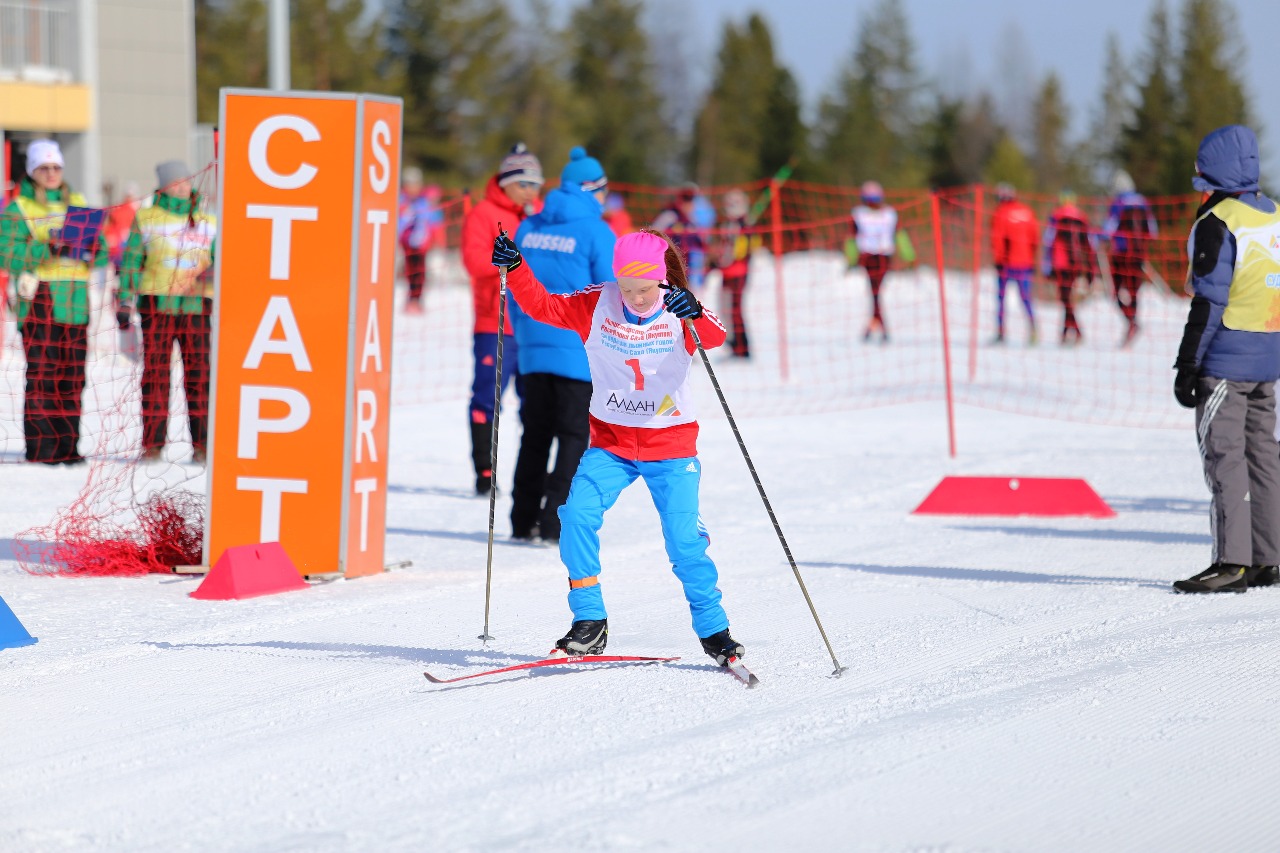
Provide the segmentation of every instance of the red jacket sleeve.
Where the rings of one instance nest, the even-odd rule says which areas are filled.
[[[692,322],[704,349],[709,350],[723,345],[727,337],[726,330],[719,318],[712,312],[704,307],[703,315]],[[692,355],[696,350],[696,345],[686,323],[685,330],[685,340],[687,352]]]
[[[590,332],[592,318],[601,293],[602,285],[592,285],[585,289],[567,294],[549,294],[544,287],[534,276],[526,261],[508,273],[508,288],[522,310],[535,320],[554,326],[575,331],[585,342]]]

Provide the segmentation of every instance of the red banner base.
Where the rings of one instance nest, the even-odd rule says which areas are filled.
[[[1083,478],[1002,477],[967,477],[949,476],[944,478],[922,503],[914,510],[913,514],[990,516],[1033,516],[1046,517],[1083,516],[1099,518],[1113,518],[1116,514]]]
[[[197,589],[190,593],[191,598],[209,600],[224,600],[241,599],[308,588],[306,583],[278,541],[262,544],[231,547],[226,549]]]

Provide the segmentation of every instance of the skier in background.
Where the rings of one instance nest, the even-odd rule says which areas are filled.
[[[405,258],[405,273],[408,284],[408,295],[404,312],[408,314],[423,314],[422,298],[426,281],[426,260],[435,223],[439,216],[433,207],[424,187],[422,171],[416,167],[408,167],[404,172],[399,203],[398,226],[398,239]]]
[[[673,200],[656,217],[650,227],[668,235],[681,252],[686,263],[690,284],[696,289],[701,287],[704,274],[706,243],[703,229],[699,224],[698,185],[688,182],[681,186]]]
[[[511,514],[512,538],[519,541],[559,542],[560,532],[559,510],[568,496],[570,483],[589,441],[590,369],[581,338],[572,331],[548,325],[529,316],[517,298],[512,305],[511,320],[518,348],[519,372],[523,386],[520,414],[523,430],[514,476]],[[608,194],[607,178],[601,164],[581,147],[574,147],[560,177],[560,186],[548,193],[542,210],[526,219],[514,236],[529,267],[551,294],[569,294],[610,278],[616,236],[603,220],[603,202]],[[552,442],[556,445],[555,463],[548,473]]]
[[[1016,192],[1012,186],[1001,182],[996,188],[998,203],[992,218],[991,229],[992,253],[997,275],[997,330],[994,342],[998,344],[1005,342],[1005,290],[1008,283],[1016,283],[1019,295],[1027,315],[1029,327],[1029,343],[1034,345],[1038,340],[1031,294],[1031,281],[1036,263],[1040,233],[1040,226],[1031,208],[1017,199]]]
[[[914,264],[915,253],[905,230],[899,228],[897,210],[884,202],[883,189],[878,182],[868,181],[862,184],[860,191],[861,203],[851,210],[851,237],[844,243],[849,270],[860,264],[866,271],[871,298],[871,318],[862,338],[868,342],[878,333],[883,344],[889,342],[880,300],[882,284],[896,253],[908,264]]]
[[[614,281],[594,285],[569,295],[551,296],[532,274],[515,245],[502,234],[495,240],[491,263],[509,267],[509,284],[523,308],[535,318],[576,332],[584,342],[592,372],[591,446],[582,458],[561,516],[560,556],[569,573],[568,603],[574,615],[571,629],[555,646],[568,656],[603,652],[609,630],[599,579],[601,571],[599,534],[606,512],[628,485],[643,477],[659,514],[667,554],[684,591],[703,650],[722,665],[744,655],[744,648],[731,637],[717,582],[717,568],[706,552],[710,541],[698,513],[701,465],[696,448],[698,425],[694,416],[689,377],[696,345],[688,320],[707,349],[723,344],[726,332],[717,318],[703,307],[688,288],[682,255],[670,238],[649,229],[624,236],[616,242],[613,264]]]
[[[469,410],[476,495],[488,497],[492,486],[492,425],[496,382],[504,393],[508,383],[515,374],[518,355],[508,309],[504,337],[504,362],[502,376],[497,377],[498,315],[499,275],[490,263],[492,244],[501,227],[512,231],[539,208],[539,194],[544,181],[540,161],[521,143],[517,143],[501,162],[497,173],[488,182],[483,199],[464,218],[461,242],[461,256],[471,281],[474,311],[473,349],[474,357],[474,375]],[[516,377],[517,394],[522,390]]]
[[[1079,344],[1082,336],[1074,311],[1073,299],[1077,280],[1084,276],[1091,286],[1096,273],[1095,248],[1087,216],[1076,204],[1077,198],[1074,192],[1064,191],[1059,198],[1059,204],[1050,214],[1043,237],[1044,255],[1043,274],[1055,280],[1064,311],[1064,316],[1061,343],[1065,345]]]
[[[1195,409],[1198,444],[1211,497],[1212,566],[1188,579],[1173,583],[1176,590],[1189,593],[1244,592],[1250,587],[1275,585],[1280,554],[1280,448],[1276,440],[1275,382],[1280,378],[1280,268],[1280,208],[1260,192],[1258,144],[1254,132],[1241,125],[1218,128],[1203,139],[1197,153],[1194,189],[1211,194],[1198,210],[1188,246],[1190,283],[1194,293],[1176,362],[1175,397],[1182,406]]]
[[[1144,266],[1149,244],[1158,234],[1158,226],[1150,206],[1145,197],[1136,191],[1132,178],[1122,170],[1118,170],[1113,177],[1112,188],[1114,195],[1101,233],[1108,244],[1108,260],[1116,301],[1128,325],[1121,346],[1129,346],[1138,332],[1138,291],[1145,277]]]
[[[750,358],[750,352],[743,307],[751,253],[760,240],[747,234],[750,226],[747,220],[750,205],[746,193],[739,189],[734,189],[726,193],[722,203],[725,220],[720,236],[721,245],[718,265],[722,275],[722,287],[729,300],[730,337],[729,341],[732,356],[742,358]]]

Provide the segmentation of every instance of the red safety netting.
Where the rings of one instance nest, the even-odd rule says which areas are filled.
[[[885,192],[917,257],[910,263],[899,252],[886,272],[879,293],[888,342],[863,339],[871,316],[870,277],[865,266],[849,263],[845,254],[851,210],[860,201],[857,188],[760,180],[748,185],[699,189],[708,271],[698,292],[729,323],[729,303],[720,273],[711,268],[725,238],[723,204],[728,192],[744,190],[757,217],[748,231],[754,250],[743,298],[743,322],[752,339],[750,360],[716,357],[735,408],[745,414],[853,408],[946,397],[949,361],[952,399],[962,404],[1062,419],[1151,427],[1181,426],[1185,420],[1168,392],[1172,359],[1184,319],[1185,240],[1198,199],[1192,195],[1148,200],[1156,232],[1144,241],[1141,259],[1116,259],[1107,238],[1110,198],[1081,198],[1074,201],[1085,219],[1093,264],[1091,283],[1085,274],[1072,278],[1067,291],[1082,338],[1062,346],[1064,311],[1057,274],[1043,272],[1044,245],[1035,246],[1030,298],[1038,335],[1034,345],[1016,283],[1006,289],[1006,342],[995,345],[997,284],[989,240],[996,199],[992,188],[968,187],[936,194],[920,190]],[[444,201],[445,235],[430,252],[426,313],[396,319],[397,361],[393,399],[402,404],[464,397],[471,384],[471,311],[468,281],[456,248],[467,197]],[[622,213],[634,228],[649,225],[677,198],[682,188],[614,185],[611,215]],[[1037,244],[1059,199],[1032,195],[1022,197],[1036,215]],[[1128,318],[1117,300],[1117,279],[1126,303],[1135,303],[1136,332],[1128,342]]]
[[[24,532],[19,539],[32,545],[18,559],[31,572],[77,575],[132,575],[199,562],[203,536],[204,466],[208,419],[215,227],[205,198],[212,190],[216,174],[211,166],[171,187],[170,197],[179,198],[189,183],[195,205],[162,203],[155,197],[106,209],[99,238],[83,257],[92,259],[88,279],[37,266],[28,277],[13,275],[7,294],[0,376],[0,452],[5,462],[84,466],[88,474],[81,494],[48,525]],[[23,219],[12,207],[6,215],[29,239],[48,242],[51,227],[74,233],[61,217]]]
[[[1185,318],[1185,241],[1198,198],[1187,196],[1149,200],[1155,232],[1144,236],[1140,262],[1115,257],[1107,198],[1076,199],[1092,260],[1067,277],[1045,272],[1045,225],[1060,199],[1024,195],[1036,220],[1029,296],[1036,330],[1035,340],[1016,283],[1005,289],[1005,340],[996,343],[997,289],[991,241],[995,197],[991,188],[967,187],[934,194],[919,190],[886,192],[909,250],[899,240],[878,291],[885,335],[872,325],[872,268],[849,260],[850,212],[860,201],[856,188],[775,181],[700,189],[696,228],[703,253],[699,296],[731,325],[731,299],[722,271],[734,240],[750,241],[747,281],[737,289],[742,327],[750,337],[750,358],[733,357],[727,348],[712,353],[713,366],[732,409],[741,416],[853,409],[932,399],[1053,419],[1145,427],[1183,427],[1187,417],[1171,398],[1171,366]],[[201,358],[207,337],[182,338],[170,329],[168,348],[151,347],[154,364],[127,352],[129,337],[116,330],[116,275],[109,267],[89,282],[86,375],[77,448],[91,463],[85,491],[52,525],[25,537],[59,547],[33,550],[28,567],[79,574],[146,572],[197,559],[204,478],[202,446],[208,379]],[[472,381],[472,300],[458,248],[469,195],[433,194],[434,222],[422,263],[422,299],[408,300],[405,258],[399,268],[401,294],[394,325],[393,406],[456,400],[462,430]],[[5,317],[0,390],[0,460],[24,460],[24,351],[10,310]],[[680,194],[680,188],[613,186],[612,216],[623,210],[634,228],[649,225]],[[725,208],[735,190],[745,194],[752,214],[744,233],[726,227]],[[1136,292],[1136,335],[1116,297],[1118,275],[1126,304]],[[1079,340],[1062,341],[1066,304],[1070,305],[1081,333]],[[702,388],[702,418],[720,417],[710,387]],[[162,449],[143,458],[143,449],[154,446],[159,412],[164,412]],[[212,166],[195,177],[197,187],[212,188]],[[134,317],[131,332],[145,354],[148,348]]]

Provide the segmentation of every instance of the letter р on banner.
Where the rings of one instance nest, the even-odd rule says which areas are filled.
[[[225,218],[219,246],[215,304],[209,488],[204,559],[212,565],[227,547],[279,540],[303,575],[347,571],[355,554],[381,559],[385,527],[389,353],[382,349],[367,362],[371,376],[360,378],[356,359],[373,333],[378,347],[389,345],[395,207],[376,188],[394,196],[399,184],[400,101],[345,94],[222,90],[219,212]],[[365,127],[369,108],[380,114],[387,129]]]

